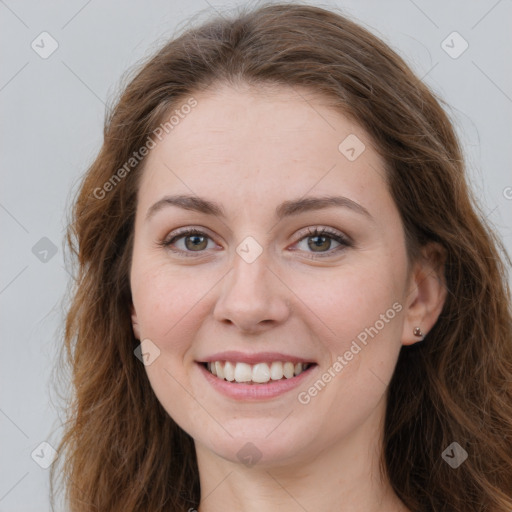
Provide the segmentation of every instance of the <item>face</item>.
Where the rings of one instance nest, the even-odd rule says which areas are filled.
[[[197,449],[238,463],[247,455],[259,458],[261,464],[295,463],[369,433],[383,418],[386,392],[403,342],[404,313],[409,302],[407,262],[403,226],[384,179],[384,164],[364,130],[313,95],[284,87],[274,90],[219,86],[195,97],[198,104],[155,146],[147,159],[139,190],[131,275],[133,330],[149,354],[145,368],[153,390],[168,414],[195,439]],[[199,199],[214,203],[218,208],[198,212]],[[312,198],[339,197],[326,205]],[[173,196],[193,196],[177,205]]]

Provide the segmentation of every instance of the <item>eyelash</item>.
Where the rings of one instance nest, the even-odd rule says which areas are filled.
[[[330,256],[339,251],[353,246],[353,244],[348,237],[345,236],[336,231],[333,231],[327,228],[321,228],[315,227],[312,231],[308,230],[307,234],[301,237],[296,243],[298,243],[305,239],[312,237],[327,237],[341,244],[340,246],[324,253],[311,253],[315,256],[308,256],[309,258],[314,259],[322,258]],[[158,242],[158,245],[169,249],[173,252],[181,255],[185,257],[196,257],[192,254],[196,251],[186,251],[173,249],[171,245],[178,240],[189,236],[196,235],[205,236],[211,240],[211,238],[205,233],[195,228],[184,228],[183,230],[179,231],[172,236],[172,238]],[[198,251],[198,253],[205,252],[203,251]]]

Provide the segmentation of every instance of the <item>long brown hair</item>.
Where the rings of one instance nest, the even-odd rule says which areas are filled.
[[[53,504],[57,465],[66,488],[66,508],[71,512],[100,511],[185,511],[200,504],[200,489],[193,439],[176,425],[157,400],[141,363],[133,353],[139,342],[134,338],[129,311],[131,300],[129,278],[138,184],[145,159],[125,166],[172,110],[212,84],[238,83],[298,86],[322,94],[346,115],[352,116],[372,137],[376,148],[384,158],[389,188],[398,207],[406,233],[408,254],[413,261],[424,244],[434,240],[446,250],[444,274],[448,291],[442,314],[423,342],[402,349],[388,392],[382,464],[398,497],[413,511],[475,512],[480,511],[510,512],[512,508],[512,318],[505,260],[510,263],[502,245],[483,216],[467,184],[461,148],[440,100],[423,84],[393,50],[361,26],[334,11],[298,4],[265,4],[256,8],[242,9],[231,17],[221,16],[188,30],[168,43],[138,69],[105,119],[103,148],[81,182],[66,238],[78,268],[67,318],[63,351],[72,374],[73,393],[57,461],[51,469],[51,495]],[[468,459],[455,469],[444,461],[441,453],[454,441],[467,451]]]

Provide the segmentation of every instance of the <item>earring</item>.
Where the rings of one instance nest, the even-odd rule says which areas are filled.
[[[420,327],[415,327],[413,330],[413,334],[418,337],[421,337],[421,339],[424,335]]]

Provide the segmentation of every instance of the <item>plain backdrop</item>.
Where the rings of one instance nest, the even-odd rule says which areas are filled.
[[[0,39],[3,57],[0,69],[1,153],[0,221],[2,232],[0,288],[1,340],[0,409],[0,512],[39,512],[50,510],[48,477],[50,469],[42,467],[52,451],[48,445],[57,446],[63,415],[53,388],[57,350],[62,341],[62,325],[66,304],[64,298],[69,278],[62,245],[69,206],[78,181],[101,148],[105,103],[117,94],[122,73],[157,49],[163,42],[185,28],[192,15],[197,21],[245,2],[194,0],[183,2],[157,0],[141,1],[99,0],[35,1],[0,0]],[[339,8],[391,45],[424,81],[450,105],[448,112],[455,125],[464,148],[470,179],[485,213],[511,252],[512,186],[511,160],[512,76],[511,42],[512,1],[508,0],[453,1],[399,0],[341,0],[311,4]]]

